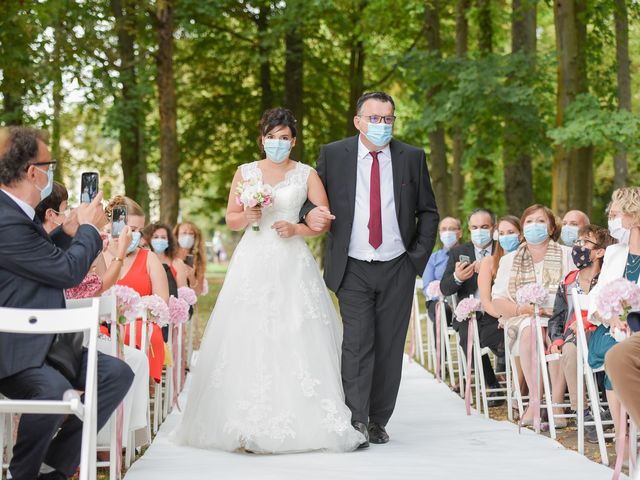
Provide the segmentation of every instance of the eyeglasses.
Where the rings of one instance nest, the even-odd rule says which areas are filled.
[[[57,166],[57,161],[53,160],[52,161],[46,162],[39,162],[31,163],[26,166],[25,170],[29,168],[29,166],[41,166],[50,165],[50,170],[55,171]]]
[[[396,116],[392,115],[388,116],[370,115],[358,115],[359,117],[368,118],[369,122],[374,124],[378,124],[383,122],[383,120],[385,124],[392,124],[395,122]]]
[[[588,246],[585,244],[589,243],[593,245],[595,247],[593,248],[598,247],[598,244],[588,239],[579,239],[574,242],[574,245],[581,247],[583,247]]]

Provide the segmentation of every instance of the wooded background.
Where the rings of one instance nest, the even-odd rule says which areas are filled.
[[[390,92],[397,102],[395,137],[425,148],[441,215],[463,215],[478,205],[517,215],[534,201],[550,205],[558,215],[573,207],[589,212],[597,223],[605,224],[604,210],[613,187],[639,184],[640,119],[631,106],[640,81],[630,55],[640,48],[640,3],[636,0],[424,0],[255,0],[1,0],[0,5],[0,124],[27,124],[49,130],[52,154],[60,163],[56,174],[77,197],[79,174],[84,170],[98,170],[105,196],[125,193],[171,224],[180,216],[197,220],[209,232],[222,220],[230,181],[237,166],[259,158],[257,122],[265,108],[281,105],[291,109],[301,126],[294,158],[314,165],[320,145],[355,133],[352,121],[355,102],[363,92],[378,89]]]

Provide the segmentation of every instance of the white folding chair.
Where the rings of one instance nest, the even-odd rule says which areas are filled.
[[[506,366],[506,385],[507,391],[506,393],[508,405],[508,419],[513,422],[513,412],[512,407],[513,395],[515,395],[518,411],[519,418],[522,418],[524,412],[524,408],[528,403],[528,396],[523,396],[521,392],[521,387],[518,375],[518,371],[516,363],[516,357],[513,353],[510,347],[510,339],[508,333],[508,323],[505,325],[503,330],[504,334],[505,358]]]
[[[427,315],[420,313],[420,294],[423,287],[423,283],[421,278],[416,278],[413,298],[412,311],[414,342],[416,350],[415,353],[418,361],[423,365],[425,364],[425,354],[427,363],[426,365],[428,370],[432,370],[433,364],[433,350],[431,349],[432,337],[429,330],[429,320]],[[422,320],[427,319],[426,332],[426,346],[423,339],[422,328]]]
[[[508,389],[506,386],[487,388],[484,374],[482,357],[485,355],[491,356],[494,354],[489,347],[481,347],[480,342],[479,330],[477,321],[474,319],[473,339],[474,347],[474,363],[476,366],[476,375],[479,379],[478,383],[476,380],[476,401],[480,412],[484,412],[485,417],[489,418],[488,393],[499,393],[503,394],[491,397],[491,400],[506,400],[510,397],[507,393]],[[479,383],[479,393],[477,387]]]
[[[589,300],[587,295],[580,294],[575,287],[571,292],[573,304],[573,308],[577,318],[576,322],[577,328],[576,339],[578,360],[577,365],[577,410],[578,452],[584,455],[584,429],[585,425],[595,425],[601,459],[601,463],[608,466],[609,463],[604,434],[603,423],[600,412],[600,399],[595,377],[595,371],[591,369],[588,360],[588,346],[584,326],[581,320],[581,311],[588,309]],[[584,384],[585,378],[587,385],[587,393],[590,403],[593,422],[584,422]],[[597,370],[603,370],[603,368]]]
[[[0,413],[3,418],[10,413],[35,414],[75,415],[83,421],[80,462],[80,480],[96,479],[97,402],[97,344],[99,309],[99,299],[93,299],[90,307],[80,308],[40,310],[30,309],[0,308],[0,317],[3,321],[0,325],[0,331],[5,333],[24,334],[58,334],[84,331],[88,339],[87,374],[84,392],[84,402],[82,402],[80,396],[73,390],[61,400],[0,400]],[[6,420],[1,418],[0,425],[5,424]]]

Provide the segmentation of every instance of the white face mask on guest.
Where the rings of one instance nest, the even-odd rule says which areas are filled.
[[[192,234],[181,234],[178,238],[178,242],[181,248],[186,249],[190,249],[194,246],[195,240],[195,236]]]
[[[622,222],[622,218],[619,217],[608,221],[608,228],[612,237],[616,239],[620,243],[625,245],[629,243],[630,233],[630,229],[623,227]]]

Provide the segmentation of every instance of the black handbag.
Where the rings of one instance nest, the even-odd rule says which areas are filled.
[[[56,334],[53,341],[46,358],[48,363],[61,373],[73,385],[78,379],[82,364],[82,349],[84,336],[83,332],[75,332],[71,333]]]

